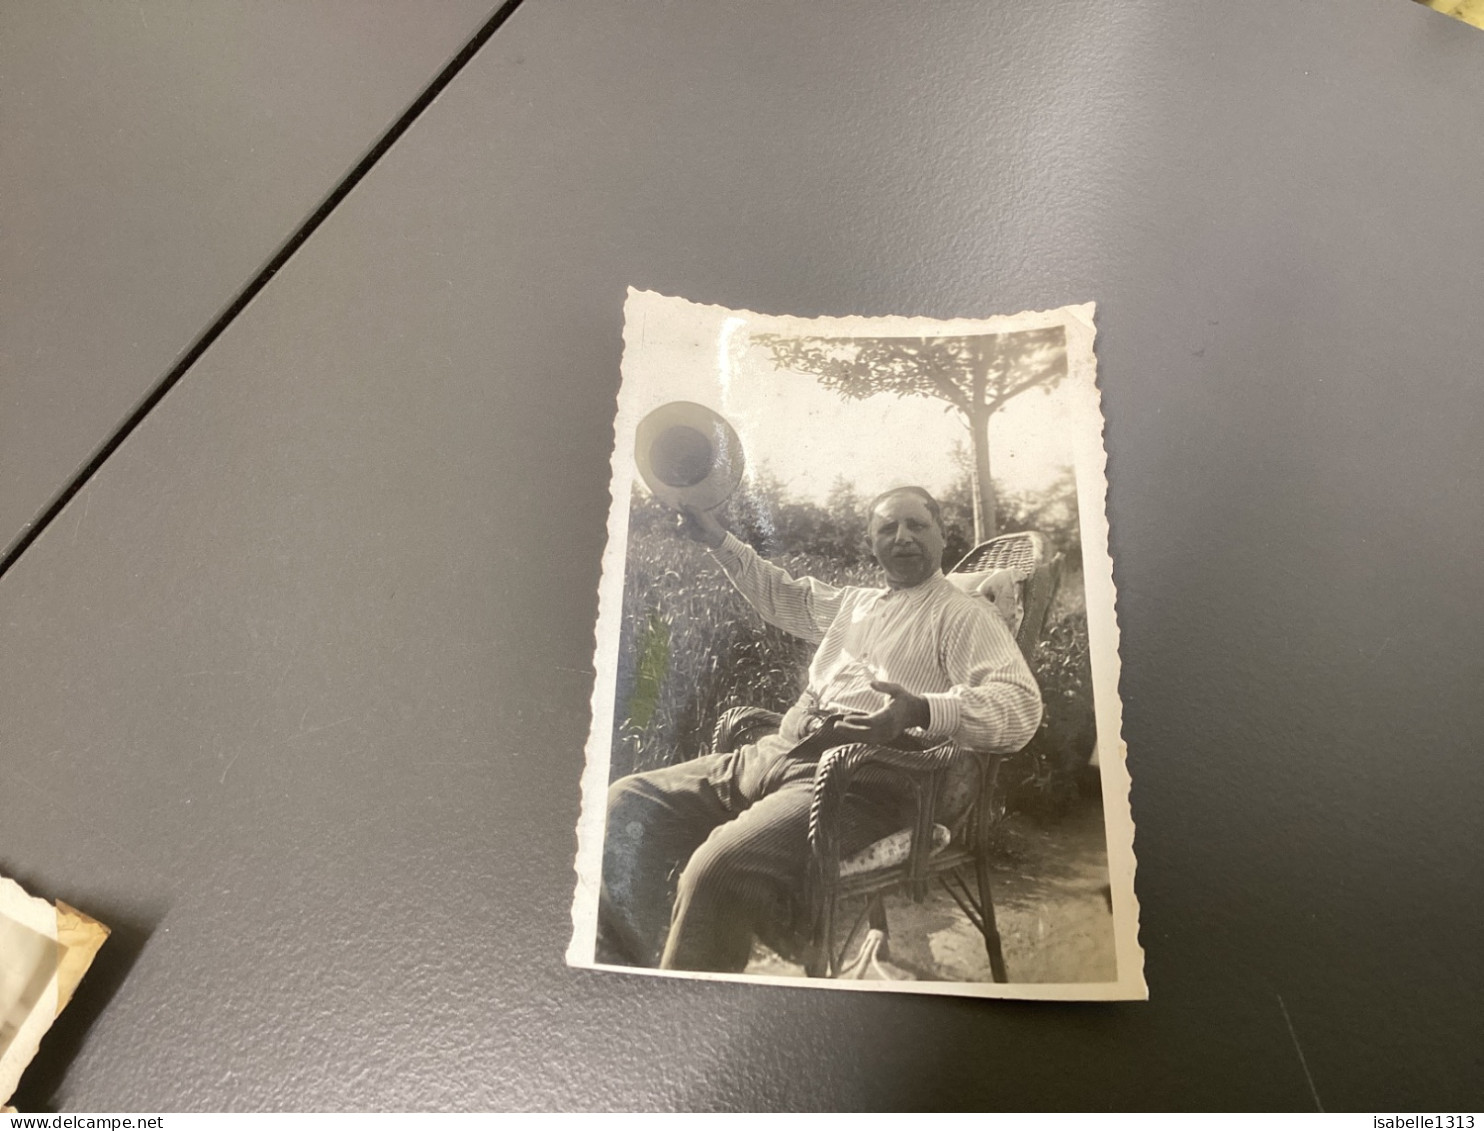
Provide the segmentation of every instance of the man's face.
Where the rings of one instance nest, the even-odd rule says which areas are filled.
[[[945,541],[942,531],[923,500],[910,492],[890,496],[876,505],[870,521],[869,536],[874,554],[893,588],[909,588],[922,583],[940,568]]]

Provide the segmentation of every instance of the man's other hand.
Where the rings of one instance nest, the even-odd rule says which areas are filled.
[[[898,684],[886,681],[872,681],[871,688],[890,697],[885,707],[873,713],[856,712],[847,715],[836,724],[835,733],[849,741],[875,745],[889,745],[911,728],[929,726],[930,714],[927,701]]]
[[[687,537],[711,549],[718,549],[724,541],[727,531],[711,512],[688,506],[682,506],[676,527]]]

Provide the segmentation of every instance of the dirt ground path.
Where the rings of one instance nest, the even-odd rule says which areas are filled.
[[[1099,982],[1116,980],[1113,922],[1106,892],[1108,881],[1105,833],[1100,805],[1096,800],[1080,803],[1060,820],[1041,822],[1017,813],[1006,820],[993,879],[997,915],[1010,982],[1027,983]],[[947,893],[936,887],[923,904],[913,904],[904,894],[887,897],[890,966],[899,974],[921,980],[990,981],[989,965],[982,937]],[[803,970],[760,948],[747,972],[780,976],[802,975]],[[840,911],[843,932],[853,922],[860,908],[846,905]]]

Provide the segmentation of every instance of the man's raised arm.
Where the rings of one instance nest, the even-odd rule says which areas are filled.
[[[784,570],[765,561],[751,548],[733,535],[709,512],[687,507],[681,510],[679,529],[684,535],[709,549],[740,593],[764,619],[778,627],[813,643],[820,642],[841,606],[842,590],[809,577],[795,579]]]

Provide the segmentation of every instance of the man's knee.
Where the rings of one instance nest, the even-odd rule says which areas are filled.
[[[633,775],[615,781],[610,785],[607,796],[607,808],[608,826],[610,833],[613,828],[613,819],[616,814],[621,814],[632,805],[635,794],[635,788],[633,782]]]
[[[606,833],[604,847],[605,864],[604,875],[605,885],[614,885],[623,890],[613,893],[620,898],[628,897],[627,888],[645,837],[650,816],[650,806],[643,785],[637,781],[638,775],[632,775],[611,784],[608,793]]]
[[[643,796],[645,792],[641,781],[643,774],[632,774],[617,780],[610,785],[607,796],[608,813],[612,813],[617,809]]]
[[[642,838],[647,827],[663,807],[660,797],[662,793],[642,774],[633,774],[620,779],[609,787],[607,799],[606,834],[608,840],[636,842]]]
[[[603,895],[611,901],[624,906],[641,895],[663,891],[668,902],[675,871],[725,816],[709,799],[692,762],[677,767],[624,776],[609,787],[604,844]]]

